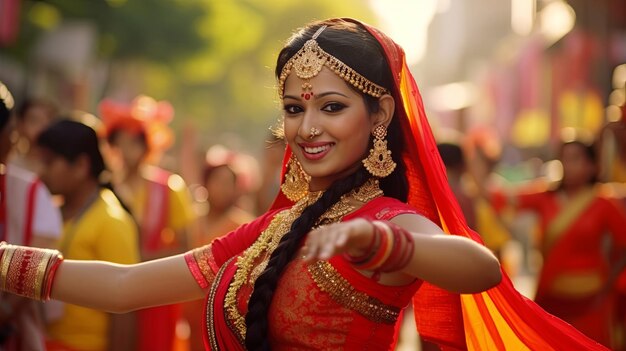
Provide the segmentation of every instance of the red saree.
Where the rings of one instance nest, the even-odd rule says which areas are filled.
[[[421,336],[450,349],[491,350],[605,350],[603,346],[591,340],[561,320],[550,315],[515,290],[510,280],[504,274],[503,280],[498,286],[480,294],[461,295],[448,292],[427,283],[421,284],[413,299],[417,325]],[[406,177],[409,184],[409,194],[408,203],[413,209],[441,226],[446,232],[464,236],[480,241],[479,236],[468,228],[448,185],[443,164],[439,156],[424,110],[418,88],[407,66],[402,49],[388,37],[376,29],[351,19],[338,19],[335,21],[351,21],[363,26],[376,38],[383,48],[395,79],[392,94],[396,102],[396,116],[400,122],[403,133],[404,152],[402,156],[406,167]],[[228,320],[224,320],[224,304],[214,303],[207,306],[209,332],[206,338],[210,346],[214,340],[220,349],[235,350],[241,349],[241,345],[234,333],[229,332]],[[244,250],[255,239],[243,236],[238,240],[218,240],[212,244],[213,258],[207,258],[208,266],[219,268],[215,262],[226,262],[228,258]],[[210,295],[210,301],[218,301],[223,296],[234,270],[232,261],[221,268]],[[238,233],[248,232],[253,233],[264,227],[275,212],[264,216]],[[290,207],[291,203],[279,193],[272,209]],[[280,349],[274,334],[278,326],[270,325],[272,346]],[[328,319],[321,326],[332,336],[333,320]],[[352,279],[336,265],[336,270],[347,280]],[[404,306],[406,301],[398,299],[391,306]],[[371,329],[362,329],[360,337],[367,336]],[[417,287],[417,283],[404,289],[411,292]],[[287,148],[283,165],[292,152]],[[296,269],[298,264],[296,259],[288,269]],[[350,281],[354,288],[364,288],[354,281]],[[211,274],[204,274],[205,279],[213,280]],[[224,257],[224,252],[232,252],[229,257]],[[235,251],[225,251],[223,247],[229,247]],[[272,325],[277,317],[271,316]],[[275,313],[273,301],[271,312]],[[390,335],[385,329],[384,337]],[[378,335],[376,340],[384,339]]]
[[[400,314],[403,308],[407,306],[421,284],[419,280],[405,286],[384,286],[358,272],[340,255],[328,261],[307,265],[300,259],[295,259],[287,268],[280,280],[269,312],[270,340],[273,350],[321,349],[326,350],[363,350],[367,348],[377,350],[393,350]],[[267,229],[278,212],[272,212],[222,238],[217,239],[204,250],[211,273],[215,275],[206,303],[206,343],[210,350],[243,350],[243,334],[237,329],[236,322],[229,313],[228,291],[237,269],[235,264],[237,256],[257,239],[260,233]],[[361,208],[348,215],[343,219],[359,218],[387,220],[404,213],[417,213],[411,207],[394,199],[382,197],[371,201]],[[247,310],[247,304],[254,281],[239,290],[236,302],[238,313],[243,316]],[[206,277],[195,275],[201,286],[208,282]]]
[[[571,199],[559,199],[559,193],[552,191],[517,196],[517,208],[531,210],[539,215],[541,239],[540,243],[544,258],[535,300],[542,308],[568,322],[588,336],[608,347],[612,346],[612,334],[615,307],[616,285],[610,280],[611,270],[609,259],[603,247],[606,233],[611,233],[613,245],[626,248],[626,215],[619,204],[601,196],[598,188],[590,188]]]

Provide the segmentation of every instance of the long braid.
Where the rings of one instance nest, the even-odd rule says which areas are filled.
[[[361,186],[368,180],[370,176],[365,169],[362,167],[350,176],[337,181],[314,203],[304,209],[300,217],[293,222],[289,232],[283,236],[279,244],[270,257],[266,268],[257,279],[248,306],[248,312],[245,319],[247,328],[245,343],[248,350],[270,350],[268,334],[269,330],[268,321],[268,311],[279,279],[288,264],[293,258],[297,251],[302,240],[311,229],[319,217],[323,214],[345,194],[352,190]]]

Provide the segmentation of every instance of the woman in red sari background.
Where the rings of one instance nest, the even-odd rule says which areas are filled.
[[[292,37],[280,54],[276,70],[284,112],[284,134],[287,145],[281,191],[269,212],[208,245],[184,254],[131,266],[114,266],[103,262],[62,261],[56,275],[44,276],[43,286],[53,283],[51,297],[115,312],[207,296],[205,319],[207,348],[213,350],[323,349],[328,350],[392,350],[397,337],[398,315],[412,298],[420,335],[448,350],[462,349],[483,350],[528,349],[538,350],[605,349],[566,324],[549,315],[515,291],[494,257],[468,228],[445,180],[445,172],[424,112],[418,89],[409,71],[401,48],[380,31],[352,19],[332,19],[308,25]],[[26,248],[0,246],[0,251],[24,253]],[[10,263],[7,270],[14,270],[17,263]]]
[[[536,192],[520,193],[508,199],[517,210],[536,212],[539,222],[539,243],[544,259],[539,278],[535,301],[547,311],[563,319],[590,337],[609,347],[617,348],[615,337],[615,314],[617,291],[614,277],[619,273],[611,271],[617,261],[611,256],[611,252],[622,252],[626,244],[626,214],[620,202],[607,196],[603,186],[597,184],[598,165],[594,148],[581,140],[565,141],[560,149],[560,160],[563,166],[563,178],[556,189]],[[497,199],[498,207],[502,207],[504,198]],[[606,247],[608,236],[614,248]]]

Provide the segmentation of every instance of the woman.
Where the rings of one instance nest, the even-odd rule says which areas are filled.
[[[291,160],[279,195],[270,211],[228,235],[192,252],[135,266],[113,266],[105,263],[64,261],[53,278],[52,297],[103,309],[119,311],[207,296],[206,347],[213,350],[270,349],[393,349],[398,314],[420,288],[414,300],[420,334],[439,344],[459,349],[500,349],[509,348],[558,349],[603,349],[565,324],[549,316],[515,292],[507,278],[496,288],[484,291],[500,283],[501,275],[497,260],[486,248],[463,236],[475,237],[466,227],[445,180],[444,171],[419,98],[418,90],[407,68],[401,48],[379,31],[354,20],[333,19],[311,24],[296,34],[280,53],[276,70],[285,113],[284,134],[288,145],[284,160]],[[3,246],[4,254],[27,250]],[[460,235],[446,235],[440,227]]]
[[[12,116],[14,101],[12,95],[4,84],[0,81],[0,240],[13,244],[39,247],[54,248],[61,234],[61,217],[58,209],[53,203],[50,193],[35,174],[13,163],[6,164],[10,154],[13,150],[11,136],[15,130],[15,121]],[[0,347],[3,351],[32,350],[44,350],[45,328],[40,303],[11,294],[0,292]]]
[[[616,346],[612,340],[615,320],[614,316],[616,291],[615,276],[618,272],[612,272],[611,268],[616,266],[611,260],[610,254],[606,247],[607,233],[611,235],[611,242],[618,248],[626,248],[626,214],[620,203],[603,195],[603,187],[597,184],[598,163],[594,148],[578,139],[562,143],[559,158],[563,167],[563,179],[555,189],[546,191],[518,194],[507,200],[519,211],[532,211],[538,215],[539,223],[539,243],[544,259],[539,279],[535,301],[547,311],[563,319],[590,337],[607,346]],[[502,198],[496,197],[497,206],[502,207]]]
[[[220,145],[215,145],[208,150],[205,157],[206,163],[201,177],[206,194],[204,213],[198,217],[191,233],[190,243],[192,247],[200,247],[210,243],[211,241],[236,229],[240,226],[253,220],[253,216],[238,206],[238,202],[246,187],[241,163],[248,161],[244,156],[227,149]],[[189,337],[189,347],[191,351],[204,350],[203,333],[202,325],[198,321],[202,321],[204,300],[201,299],[183,304],[183,315],[189,323],[190,332]]]

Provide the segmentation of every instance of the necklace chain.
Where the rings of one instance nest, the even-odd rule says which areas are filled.
[[[283,236],[289,232],[292,224],[302,213],[304,209],[314,203],[322,196],[323,192],[312,192],[291,207],[278,213],[253,244],[238,257],[236,262],[237,270],[227,292],[224,300],[226,311],[238,334],[238,338],[243,342],[246,332],[245,318],[238,309],[239,293],[242,287],[246,284],[253,286],[255,281],[266,268],[270,255],[278,246]],[[356,209],[354,201],[365,203],[383,195],[378,179],[371,178],[365,184],[345,195],[318,219],[314,227],[339,221],[346,215]]]

